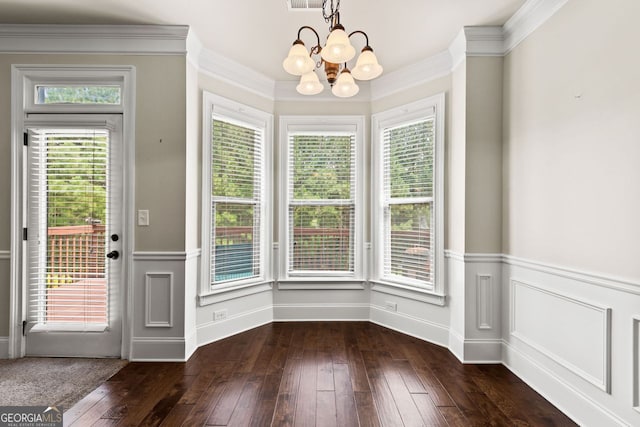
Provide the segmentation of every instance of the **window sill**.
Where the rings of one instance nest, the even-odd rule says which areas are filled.
[[[365,290],[365,280],[360,279],[338,278],[330,278],[332,277],[323,278],[313,277],[315,278],[303,277],[291,277],[284,280],[279,280],[277,283],[278,290]]]
[[[273,286],[273,281],[259,281],[261,282],[244,283],[233,285],[221,286],[218,288],[213,287],[209,292],[198,294],[198,306],[204,306],[243,297],[272,290]]]
[[[54,324],[35,324],[29,331],[30,333],[69,332],[74,332],[81,333],[85,332],[92,333],[98,333],[105,332],[108,328],[108,324],[95,324],[73,323],[56,323]]]
[[[422,302],[439,306],[446,306],[446,295],[427,289],[423,289],[416,287],[390,282],[379,280],[371,280],[371,291],[383,293]]]

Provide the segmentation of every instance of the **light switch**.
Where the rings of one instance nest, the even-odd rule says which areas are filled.
[[[137,220],[138,226],[149,226],[149,210],[138,210],[137,213]]]

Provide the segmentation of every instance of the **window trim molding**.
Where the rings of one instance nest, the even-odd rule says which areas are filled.
[[[273,135],[273,115],[266,112],[214,94],[203,90],[202,125],[202,173],[201,258],[201,277],[198,292],[198,305],[203,306],[215,303],[226,299],[222,294],[247,289],[248,294],[253,293],[248,288],[264,285],[272,282],[272,267],[271,252],[273,236],[268,232],[271,228],[272,220],[272,157],[271,150]],[[211,129],[210,122],[214,114],[222,116],[234,121],[257,127],[263,130],[262,175],[261,220],[260,224],[261,236],[261,276],[242,280],[233,281],[215,286],[211,284],[210,244],[211,202]]]
[[[439,305],[443,305],[446,292],[445,285],[444,230],[444,192],[445,186],[444,179],[445,155],[444,151],[445,125],[445,93],[440,93],[427,98],[371,115],[371,183],[372,187],[371,218],[371,236],[372,244],[370,281],[382,285],[387,289],[397,288],[399,290],[409,290],[413,293],[431,295],[436,298],[426,298],[425,302],[433,302]],[[433,114],[435,119],[435,133],[434,140],[436,156],[434,160],[435,178],[434,192],[435,216],[435,236],[434,282],[433,289],[420,287],[399,280],[395,282],[384,276],[383,266],[384,248],[383,213],[383,187],[384,183],[383,144],[382,132],[387,127],[400,125]]]
[[[289,289],[295,283],[301,283],[305,286],[317,286],[323,283],[330,283],[361,282],[365,279],[364,262],[364,200],[364,135],[365,115],[328,116],[324,115],[284,115],[279,117],[279,139],[280,161],[278,171],[280,203],[278,219],[279,233],[278,281],[289,284],[284,286]],[[307,131],[312,132],[336,132],[355,131],[355,182],[354,247],[354,269],[353,273],[328,272],[324,274],[289,274],[288,269],[289,259],[288,238],[289,240],[288,219],[289,196],[288,191],[289,163],[288,159],[289,149],[289,140],[288,135],[290,131],[295,132]]]

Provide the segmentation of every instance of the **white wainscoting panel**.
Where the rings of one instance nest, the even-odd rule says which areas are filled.
[[[187,261],[197,256],[197,252],[134,252],[133,257],[134,262],[133,275],[134,279],[133,290],[130,360],[185,361],[193,350],[190,335],[194,332],[186,324],[187,315],[185,311],[187,304],[195,304],[195,299],[187,303],[185,299],[187,286],[197,286],[197,283],[187,283]]]
[[[153,362],[158,362],[162,361],[173,362],[186,361],[189,356],[185,350],[187,346],[185,338],[177,337],[132,337],[131,355],[130,360],[135,361],[144,362],[148,361]]]
[[[202,346],[265,324],[273,321],[273,303],[272,288],[270,282],[248,288],[243,288],[221,294],[219,299],[206,305],[197,307],[196,312],[196,327],[197,345]],[[252,292],[246,292],[249,288]]]
[[[476,328],[481,329],[489,330],[493,329],[494,320],[493,317],[494,313],[493,304],[494,297],[493,288],[493,276],[488,274],[476,274]]]
[[[162,327],[169,328],[173,326],[173,289],[174,285],[173,273],[169,272],[145,272],[145,327]]]
[[[636,411],[640,412],[640,316],[633,316],[632,320],[633,324],[632,328],[633,334],[633,338],[632,343],[633,347],[632,352],[633,376],[633,406]]]
[[[596,272],[581,270],[571,266],[555,265],[505,254],[503,260],[502,285],[502,317],[510,320],[503,323],[503,353],[502,363],[581,426],[589,427],[612,426],[640,426],[640,368],[640,282]]]
[[[273,322],[273,310],[271,306],[264,306],[254,310],[244,311],[238,314],[230,316],[220,321],[211,321],[197,325],[197,340],[199,347],[243,332]]]
[[[511,335],[519,339],[608,393],[610,392],[610,352],[611,332],[610,328],[611,308],[594,305],[585,301],[516,280],[511,280]]]

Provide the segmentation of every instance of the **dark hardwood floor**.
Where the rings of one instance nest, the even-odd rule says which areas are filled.
[[[305,323],[275,323],[263,326],[200,348],[186,363],[131,363],[65,413],[65,425],[80,426],[181,426],[404,426],[574,426],[572,421],[502,365],[462,365],[448,350],[367,322],[309,322]]]

